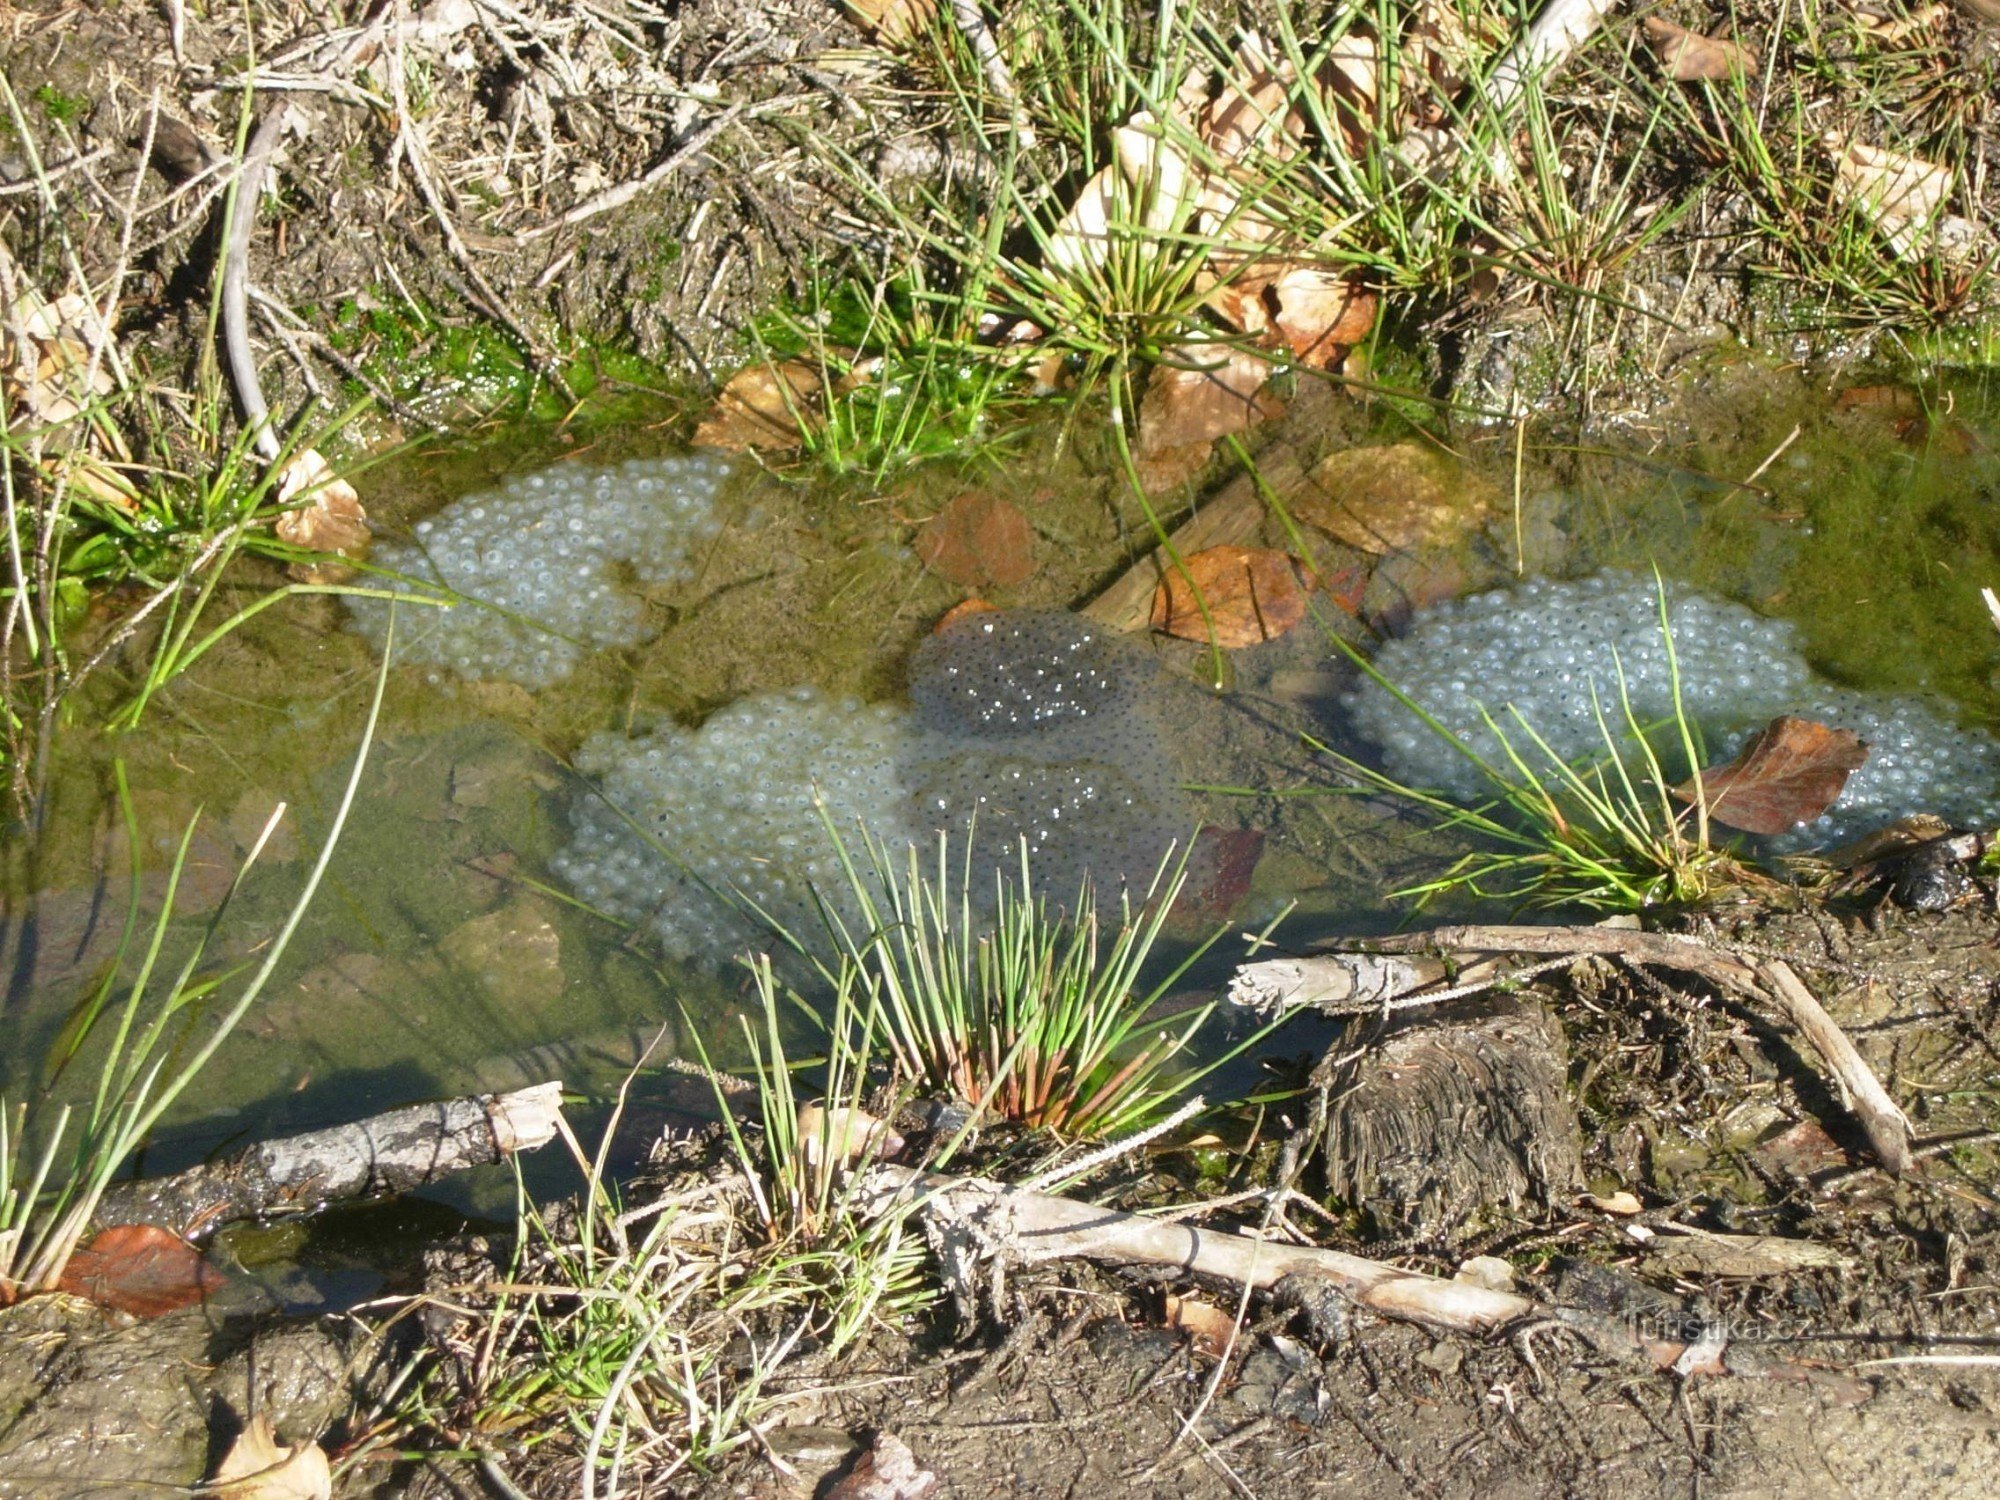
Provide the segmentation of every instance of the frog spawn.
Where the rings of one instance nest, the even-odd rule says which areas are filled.
[[[900,872],[913,844],[933,871],[938,833],[949,837],[955,880],[969,839],[976,901],[1017,872],[1025,840],[1034,887],[1055,902],[1070,905],[1086,875],[1107,897],[1127,883],[1143,890],[1175,842],[1192,832],[1193,818],[1147,703],[1155,666],[1143,648],[1105,637],[1089,622],[1058,612],[993,613],[958,622],[920,648],[911,662],[911,706],[868,705],[803,688],[743,700],[693,730],[666,723],[638,736],[596,735],[578,756],[578,767],[598,777],[600,793],[580,796],[572,811],[573,838],[554,863],[582,900],[645,927],[676,957],[712,963],[771,940],[723,894],[734,892],[801,937],[817,930],[814,890],[851,922],[858,917],[826,823],[832,823],[859,864],[863,832],[886,848]]]
[[[1604,753],[1599,714],[1622,737],[1627,703],[1641,725],[1672,718],[1676,678],[1685,714],[1705,731],[1711,760],[1723,759],[1749,733],[1779,714],[1795,714],[1852,731],[1869,745],[1869,755],[1828,814],[1773,841],[1786,849],[1836,846],[1913,812],[1932,812],[1960,825],[1991,827],[2000,817],[2000,745],[1989,735],[1957,726],[1934,704],[1912,695],[1869,694],[1837,687],[1817,677],[1797,647],[1792,627],[1732,603],[1670,588],[1666,617],[1674,655],[1670,662],[1654,578],[1614,570],[1571,582],[1541,580],[1441,604],[1422,613],[1405,636],[1381,647],[1374,664],[1384,677],[1491,763],[1509,766],[1494,723],[1533,766],[1545,761],[1515,718],[1515,712],[1565,761]],[[1406,784],[1435,787],[1463,800],[1479,800],[1493,791],[1476,767],[1372,679],[1347,699],[1353,730],[1380,747],[1389,773]]]

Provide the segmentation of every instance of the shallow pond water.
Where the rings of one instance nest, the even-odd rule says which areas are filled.
[[[267,995],[179,1111],[150,1164],[163,1167],[224,1142],[305,1128],[419,1098],[561,1077],[575,1089],[605,1095],[639,1055],[682,1056],[691,1023],[726,1064],[748,996],[740,973],[666,959],[646,937],[587,908],[554,870],[584,788],[569,762],[588,735],[666,722],[694,726],[746,696],[804,686],[872,701],[900,699],[912,649],[968,590],[926,571],[912,550],[912,528],[968,487],[1005,499],[1030,519],[1034,567],[1024,583],[985,592],[1002,606],[1071,608],[1090,598],[1147,542],[1146,520],[1081,427],[981,473],[927,473],[887,494],[804,484],[742,466],[687,577],[648,591],[650,641],[593,655],[564,683],[533,693],[507,682],[458,683],[419,667],[395,668],[361,799],[322,890]],[[1935,692],[1967,726],[2000,728],[2000,644],[1977,593],[2000,574],[2000,406],[1973,382],[1912,393],[1868,387],[1837,400],[1792,376],[1717,367],[1689,391],[1682,428],[1577,444],[1500,428],[1452,437],[1463,483],[1488,497],[1483,523],[1447,550],[1375,560],[1311,532],[1321,571],[1359,587],[1362,612],[1393,630],[1413,600],[1614,565],[1644,569],[1791,621],[1813,667],[1851,688]],[[108,766],[125,758],[149,871],[141,902],[157,902],[174,839],[199,812],[174,942],[187,942],[276,801],[291,804],[286,826],[230,911],[215,954],[248,954],[276,926],[325,830],[359,736],[376,658],[333,600],[302,599],[266,613],[161,698],[142,731],[106,745],[72,733],[45,846],[17,862],[6,945],[5,1090],[34,1083],[72,1008],[115,960],[127,864]],[[1340,737],[1352,677],[1311,622],[1280,640],[1232,654],[1221,691],[1202,647],[1148,638],[1161,677],[1147,692],[1199,821],[1240,836],[1224,845],[1238,867],[1195,904],[1197,918],[1249,930],[1295,903],[1281,942],[1391,928],[1409,916],[1384,894],[1441,863],[1448,850],[1416,820],[1338,790],[1299,736]],[[662,435],[634,423],[587,441],[521,431],[381,463],[362,478],[364,497],[390,536],[457,496],[553,463],[604,463],[666,451]],[[1301,400],[1278,437],[1309,461],[1348,445],[1413,441],[1390,408]],[[1218,975],[1238,951],[1229,940],[1197,979]]]

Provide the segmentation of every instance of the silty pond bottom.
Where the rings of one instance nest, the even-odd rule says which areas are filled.
[[[565,456],[556,437],[407,458],[367,474],[363,494],[390,539],[376,560],[455,592],[452,609],[402,605],[385,716],[359,809],[275,986],[187,1100],[150,1164],[422,1098],[560,1076],[577,1089],[607,1091],[648,1044],[676,1056],[689,1023],[728,1057],[748,992],[728,956],[758,935],[706,889],[739,885],[793,923],[831,871],[822,817],[901,845],[977,811],[982,861],[1029,836],[1050,894],[1066,901],[1087,865],[1104,885],[1147,874],[1168,845],[1201,824],[1227,833],[1195,875],[1191,924],[1254,928],[1295,902],[1280,939],[1389,929],[1408,916],[1383,893],[1437,869],[1453,852],[1420,824],[1370,800],[1343,795],[1300,738],[1307,733],[1447,785],[1459,771],[1365,690],[1313,625],[1231,656],[1221,692],[1201,647],[1140,636],[1115,638],[1071,615],[1144,542],[1144,518],[1083,448],[971,482],[1020,508],[1036,531],[1029,582],[992,597],[1009,612],[929,634],[965,591],[926,572],[909,548],[911,529],[969,482],[932,473],[892,496],[858,496],[644,447],[637,431]],[[1465,438],[1466,480],[1494,497],[1486,523],[1448,553],[1369,559],[1314,534],[1322,570],[1367,569],[1362,609],[1408,637],[1381,659],[1442,713],[1517,701],[1559,739],[1615,639],[1630,679],[1658,688],[1646,640],[1659,568],[1690,683],[1723,732],[1771,711],[1843,714],[1887,748],[1861,817],[1925,806],[1967,820],[1993,816],[1996,639],[1976,590],[2000,577],[2000,471],[1992,400],[1965,389],[1952,416],[1911,435],[1793,390],[1729,403],[1713,434],[1645,452],[1535,451],[1515,488],[1512,434]],[[115,959],[126,863],[107,761],[126,757],[155,902],[170,848],[200,805],[177,942],[211,910],[273,803],[292,804],[286,827],[232,911],[218,951],[243,954],[274,928],[328,821],[373,681],[385,613],[308,598],[266,613],[171,689],[143,731],[107,747],[75,734],[55,782],[50,836],[15,890],[7,938],[6,1089],[31,1084],[74,1008]],[[1357,407],[1312,436],[1327,448],[1412,440]],[[1745,481],[1796,424],[1801,433],[1753,483]]]

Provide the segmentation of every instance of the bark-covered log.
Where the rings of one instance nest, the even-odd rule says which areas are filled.
[[[357,1122],[258,1144],[168,1177],[113,1185],[97,1210],[99,1225],[150,1224],[195,1240],[224,1224],[273,1214],[308,1211],[331,1202],[416,1188],[458,1171],[503,1160],[517,1152],[537,1149],[554,1136],[561,1110],[561,1083],[555,1080],[506,1094],[473,1096],[398,1109]]]

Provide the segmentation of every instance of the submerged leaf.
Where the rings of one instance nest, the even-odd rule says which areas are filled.
[[[801,446],[807,427],[815,422],[823,381],[818,369],[795,359],[776,364],[758,364],[741,370],[729,380],[718,397],[716,406],[694,432],[694,445],[739,452],[750,449],[791,450]]]
[[[1226,648],[1244,647],[1281,636],[1303,620],[1308,605],[1291,557],[1273,549],[1218,546],[1187,556],[1184,569],[1171,569],[1156,591],[1151,621],[1153,630],[1186,639],[1215,643]]]
[[[153,1317],[198,1303],[225,1284],[225,1278],[184,1238],[152,1225],[123,1225],[104,1229],[89,1244],[74,1251],[58,1282],[59,1289],[102,1306],[143,1318]]]
[[[1034,531],[1021,511],[1003,499],[973,490],[953,499],[918,531],[914,547],[926,568],[953,582],[968,586],[989,584],[1006,589],[1024,582],[1035,572]]]
[[[1490,508],[1488,491],[1480,482],[1463,473],[1449,457],[1414,442],[1349,448],[1329,454],[1311,473],[1312,485],[1292,500],[1294,515],[1359,551],[1379,555],[1451,544],[1486,517]]]
[[[1868,746],[1851,732],[1789,715],[1778,717],[1746,743],[1732,763],[1706,769],[1673,790],[1675,795],[1690,804],[1705,792],[1709,820],[1756,834],[1777,834],[1821,816],[1837,800],[1851,772],[1866,761]]]

